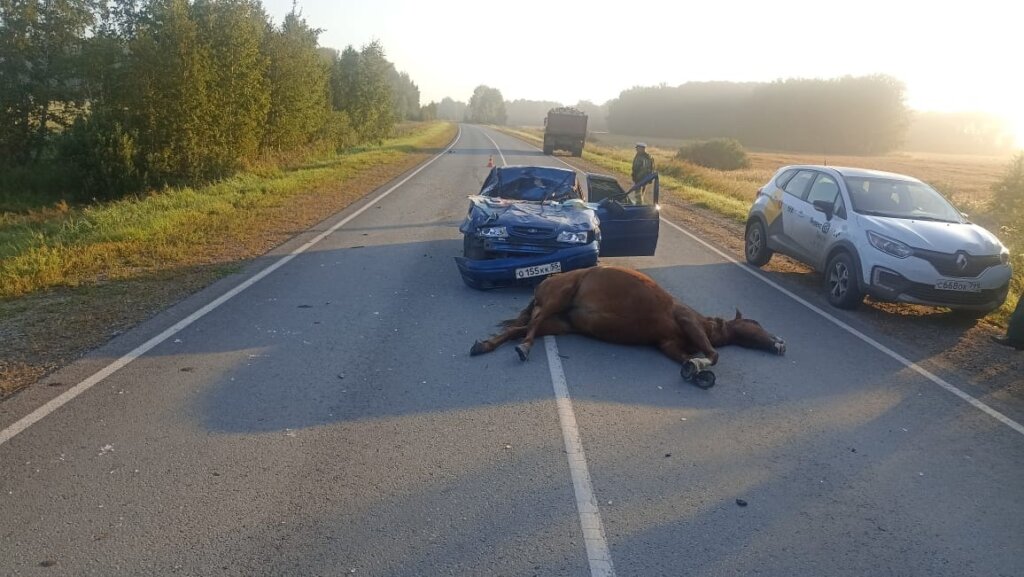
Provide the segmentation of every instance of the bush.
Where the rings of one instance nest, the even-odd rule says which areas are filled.
[[[701,166],[721,170],[734,170],[748,167],[750,162],[745,151],[740,143],[734,139],[719,138],[710,140],[690,143],[679,149],[675,158],[688,161]]]
[[[136,146],[134,137],[124,130],[120,123],[104,120],[100,115],[86,118],[79,118],[71,128],[61,136],[58,147],[58,158],[74,168],[81,178],[76,191],[84,200],[94,199],[103,200],[113,200],[141,190],[145,183],[135,160]]]
[[[1004,214],[1024,213],[1024,152],[1017,154],[1009,163],[1002,179],[994,184],[992,188],[993,194],[992,204],[995,211]]]

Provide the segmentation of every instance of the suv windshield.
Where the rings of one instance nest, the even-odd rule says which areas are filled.
[[[963,222],[961,215],[951,204],[936,191],[924,183],[894,179],[850,176],[844,178],[849,191],[853,210],[864,215],[958,223]]]

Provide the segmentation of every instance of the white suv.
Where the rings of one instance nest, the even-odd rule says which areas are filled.
[[[970,222],[939,193],[918,179],[898,174],[861,169],[813,165],[783,166],[759,191],[748,216],[745,237],[745,259],[758,268],[768,262],[775,250],[790,256],[823,272],[829,302],[838,308],[857,308],[866,293],[881,300],[941,306],[984,314],[999,307],[1007,296],[1011,274],[1008,250],[992,233]]]

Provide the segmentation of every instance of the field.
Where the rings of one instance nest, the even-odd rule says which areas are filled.
[[[1006,157],[905,152],[897,152],[881,156],[831,156],[763,151],[748,151],[752,167],[731,173],[727,178],[750,184],[752,192],[767,181],[778,167],[789,164],[824,164],[865,168],[901,173],[916,177],[932,185],[968,213],[979,212],[991,194],[991,187],[1003,174],[1011,156]],[[634,143],[641,140],[649,145],[649,152],[664,161],[670,159],[685,141],[677,140],[606,134],[590,136],[590,143],[619,148],[632,149]]]

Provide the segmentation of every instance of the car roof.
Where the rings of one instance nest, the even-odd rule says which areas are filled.
[[[508,172],[517,173],[521,172],[556,174],[560,173],[565,174],[571,173],[575,174],[576,170],[567,168],[536,165],[508,165],[495,168],[500,172]]]
[[[780,168],[778,172],[781,172],[792,169],[808,169],[830,171],[834,172],[844,177],[881,178],[896,180],[902,180],[912,182],[920,182],[919,179],[906,175],[896,173],[877,170],[852,167],[807,164],[803,165],[791,165]]]

